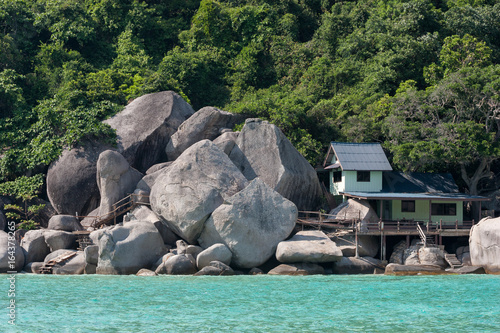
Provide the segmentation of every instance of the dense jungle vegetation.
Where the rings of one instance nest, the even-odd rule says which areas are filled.
[[[2,151],[0,177],[11,193],[23,192],[19,188],[36,188],[27,176],[44,173],[65,147],[70,147],[86,137],[112,141],[114,133],[100,121],[122,109],[127,102],[143,94],[165,90],[174,90],[183,96],[196,110],[204,106],[212,106],[269,120],[280,127],[301,153],[314,165],[320,162],[330,141],[382,142],[396,169],[408,171],[452,172],[463,189],[474,195],[492,185],[492,171],[498,172],[500,125],[500,1],[486,0],[396,0],[384,1],[284,0],[280,1],[262,0],[0,0],[0,143]]]

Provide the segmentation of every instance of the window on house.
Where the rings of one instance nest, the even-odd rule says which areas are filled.
[[[357,171],[357,182],[370,182],[370,171]]]
[[[431,213],[432,215],[443,216],[455,216],[456,214],[456,203],[433,203],[431,207]]]
[[[402,200],[401,205],[401,212],[410,212],[414,213],[415,211],[415,201],[413,200]]]
[[[333,181],[334,183],[338,183],[342,181],[342,171],[336,171],[334,172],[333,173]]]

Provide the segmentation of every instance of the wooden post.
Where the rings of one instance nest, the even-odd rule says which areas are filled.
[[[443,222],[441,218],[440,220],[440,230],[442,230],[442,222]]]
[[[483,202],[479,201],[479,211],[478,216],[479,214],[478,219],[478,221],[480,221],[482,217],[481,211],[482,209],[482,203]],[[474,219],[473,220],[474,222]]]
[[[397,230],[399,233],[400,229],[400,222],[398,219],[397,224]]]
[[[429,221],[431,221],[432,217],[432,200],[429,200]]]
[[[383,238],[383,245],[382,252],[383,250],[382,255],[383,259],[381,260],[386,261],[386,235],[384,235]]]
[[[410,235],[408,235],[410,234],[406,235],[406,248],[408,249],[410,246]]]
[[[357,258],[359,258],[358,245],[358,227],[356,224],[355,233],[355,241],[356,245],[355,256]]]
[[[458,230],[458,220],[456,220],[455,223],[455,230]]]

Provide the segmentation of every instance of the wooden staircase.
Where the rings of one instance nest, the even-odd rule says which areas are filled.
[[[116,223],[117,217],[124,214],[129,211],[137,205],[149,205],[149,197],[144,195],[131,194],[112,205],[112,210],[106,214],[102,216],[96,216],[91,226],[96,229],[97,229],[113,221],[115,225]],[[142,200],[147,199],[146,202]]]
[[[454,269],[463,267],[462,263],[459,261],[455,254],[445,254],[445,259],[450,266],[450,267]]]
[[[62,254],[55,258],[50,260],[46,263],[40,268],[40,274],[52,274],[53,272],[53,267],[57,264],[59,264],[67,260],[68,260],[77,254],[77,252],[76,252],[69,251]]]
[[[416,226],[418,232],[422,243],[424,247],[436,247],[436,245],[434,241],[432,236],[426,234],[422,228],[421,227],[419,223],[417,223]]]
[[[72,233],[77,235],[77,241],[79,245],[77,249],[80,251],[84,251],[86,247],[93,244],[93,243],[89,236],[90,235],[90,231],[76,231]]]

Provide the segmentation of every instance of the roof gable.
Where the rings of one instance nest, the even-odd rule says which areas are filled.
[[[332,149],[343,171],[392,171],[392,168],[380,144],[378,143],[349,143],[331,142],[329,153],[329,155]]]

